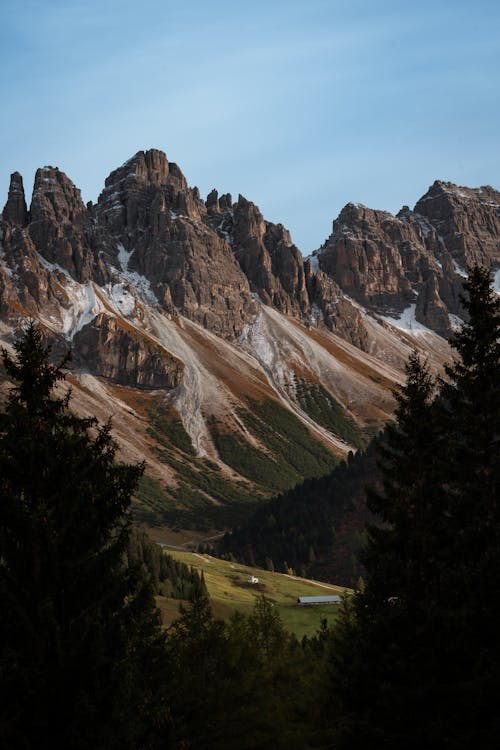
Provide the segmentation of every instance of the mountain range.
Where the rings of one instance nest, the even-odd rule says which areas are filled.
[[[179,167],[158,150],[140,151],[108,176],[97,203],[83,203],[79,189],[56,166],[37,169],[29,208],[20,173],[13,173],[0,224],[0,340],[7,349],[28,317],[41,323],[56,360],[71,348],[72,361],[68,377],[75,410],[111,421],[125,461],[146,459],[147,471],[136,497],[136,517],[152,527],[222,529],[247,517],[257,503],[308,478],[325,475],[351,451],[366,445],[391,415],[394,404],[391,389],[402,379],[405,360],[413,347],[424,353],[437,371],[449,354],[447,339],[464,317],[459,298],[467,266],[477,262],[492,269],[500,292],[500,193],[490,187],[468,188],[437,180],[411,210],[405,205],[396,216],[350,202],[342,209],[323,245],[305,259],[284,226],[266,221],[257,206],[245,198],[211,192],[204,201],[196,187],[190,188]]]

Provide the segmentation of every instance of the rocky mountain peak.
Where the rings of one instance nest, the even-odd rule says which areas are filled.
[[[477,188],[469,188],[442,181],[435,181],[424,196],[415,205],[415,213],[424,216],[434,228],[454,260],[463,269],[476,262],[487,266],[500,264],[500,193],[489,186]]]
[[[69,222],[73,222],[86,213],[86,208],[82,200],[80,191],[67,176],[64,172],[60,171],[57,167],[47,166],[36,170],[33,194],[30,209],[30,219],[31,225],[40,221],[50,220],[62,224]]]
[[[105,187],[98,199],[97,213],[103,223],[116,234],[126,227],[129,231],[138,228],[143,229],[151,223],[159,213],[163,214],[162,226],[180,214],[198,221],[206,212],[205,204],[201,199],[197,188],[190,189],[180,168],[173,162],[169,162],[164,152],[154,149],[139,152],[109,175],[105,182]]]
[[[122,182],[137,183],[144,185],[158,186],[165,185],[167,182],[171,166],[164,152],[156,149],[152,149],[147,151],[139,151],[118,168],[112,171],[105,181],[105,188],[113,187],[117,188]]]
[[[403,309],[412,298],[411,285],[405,277],[401,255],[397,246],[414,240],[410,229],[394,216],[387,212],[370,209],[361,204],[349,203],[341,211],[337,219],[333,222],[332,233],[317,255],[320,269],[333,279],[347,294],[362,304],[376,310],[395,309]]]
[[[81,281],[91,279],[94,273],[94,259],[90,249],[89,236],[90,214],[83,202],[80,191],[66,175],[56,167],[47,166],[37,170],[29,215],[29,235],[37,251],[49,261],[57,264],[68,271],[73,277]]]
[[[234,207],[234,219],[233,236],[235,245],[244,244],[249,237],[258,240],[262,240],[265,233],[265,222],[259,208],[253,203],[240,194],[237,202]]]
[[[28,211],[25,196],[22,175],[17,171],[11,174],[10,183],[7,201],[3,210],[3,220],[13,224],[19,225],[23,227],[27,225],[28,221]]]
[[[208,195],[205,203],[208,213],[220,213],[220,206],[218,196],[218,191],[214,188]]]

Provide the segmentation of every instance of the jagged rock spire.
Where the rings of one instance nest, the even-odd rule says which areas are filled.
[[[17,171],[11,174],[8,198],[3,211],[3,219],[10,223],[22,226],[26,226],[28,222],[28,211],[25,196],[22,175]]]

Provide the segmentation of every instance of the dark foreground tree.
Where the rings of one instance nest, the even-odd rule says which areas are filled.
[[[388,430],[386,446],[381,450],[383,492],[369,494],[369,505],[382,521],[382,527],[371,529],[365,559],[367,573],[364,591],[357,593],[336,634],[332,660],[332,694],[336,710],[334,733],[337,748],[420,748],[433,746],[447,748],[497,748],[500,724],[496,702],[500,691],[500,509],[498,499],[500,463],[500,302],[491,290],[489,272],[475,267],[465,285],[464,304],[469,320],[450,342],[459,356],[447,369],[447,380],[436,399],[427,369],[414,355],[408,364],[407,383],[397,397],[396,425]]]
[[[56,747],[79,748],[151,748],[164,745],[167,720],[162,685],[166,670],[164,642],[152,592],[137,568],[124,565],[129,530],[130,499],[144,468],[117,463],[109,424],[99,428],[95,419],[81,419],[68,410],[70,395],[58,397],[53,389],[65,377],[60,368],[50,364],[41,332],[32,323],[15,345],[16,359],[3,352],[4,369],[15,384],[0,419],[0,630],[2,701],[0,705],[0,746],[12,748]]]

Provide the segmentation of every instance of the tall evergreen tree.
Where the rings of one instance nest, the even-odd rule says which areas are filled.
[[[413,355],[407,369],[408,380],[397,398],[396,424],[388,429],[386,446],[381,448],[382,493],[370,493],[369,504],[383,526],[371,529],[365,559],[367,572],[365,590],[357,594],[337,631],[332,660],[332,690],[337,709],[335,734],[337,747],[421,748],[435,745],[450,748],[496,748],[500,727],[495,702],[500,689],[498,632],[500,627],[500,521],[498,504],[499,448],[499,380],[500,328],[499,301],[491,290],[489,272],[474,267],[465,286],[464,305],[469,320],[450,342],[459,356],[446,370],[448,380],[441,384],[441,394],[435,399],[427,368]]]
[[[364,558],[366,573],[363,591],[358,592],[351,607],[346,604],[339,626],[334,632],[332,691],[338,717],[335,734],[338,747],[400,747],[408,742],[408,732],[413,732],[416,747],[422,743],[417,721],[421,668],[415,656],[421,649],[435,573],[432,541],[436,511],[435,504],[439,497],[436,482],[436,429],[433,401],[435,386],[427,367],[413,353],[408,363],[406,386],[395,393],[397,402],[396,423],[387,427],[384,440],[379,446],[383,492],[371,491],[368,496],[369,507],[379,520],[379,525],[370,527]]]
[[[442,384],[441,419],[447,439],[443,471],[449,533],[448,563],[442,597],[447,618],[444,622],[442,652],[447,658],[446,664],[454,683],[453,697],[457,710],[456,725],[464,738],[482,748],[497,747],[500,730],[497,701],[500,690],[500,645],[498,635],[500,628],[500,297],[491,289],[491,274],[485,269],[477,267],[471,269],[462,301],[469,319],[450,341],[458,356],[446,369],[447,380]],[[445,639],[446,632],[454,636]]]
[[[69,410],[70,393],[63,397],[55,396],[55,385],[65,378],[61,368],[50,364],[41,331],[32,323],[15,345],[16,359],[3,352],[4,367],[14,383],[0,421],[0,663],[3,697],[0,707],[0,743],[3,747],[148,748],[164,745],[163,733],[167,718],[160,684],[167,666],[163,637],[151,590],[137,570],[123,563],[129,535],[129,510],[131,498],[144,467],[118,464],[109,424],[100,428],[94,418],[80,419]]]

